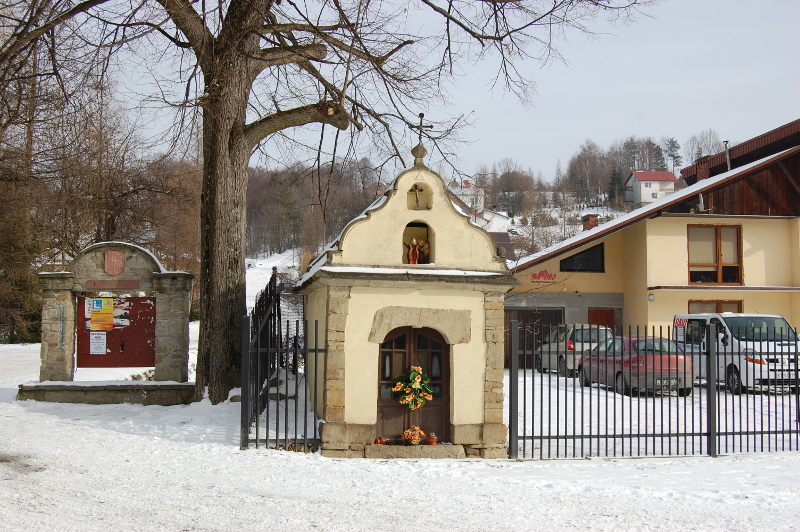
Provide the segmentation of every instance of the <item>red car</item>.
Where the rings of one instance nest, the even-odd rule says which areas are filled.
[[[673,341],[661,338],[617,337],[608,340],[585,352],[579,368],[579,378],[581,386],[587,387],[597,383],[612,387],[618,392],[627,395],[634,389],[641,393],[654,392],[666,393],[675,390],[679,396],[691,396],[694,379],[693,363],[690,355],[685,355],[683,350]]]

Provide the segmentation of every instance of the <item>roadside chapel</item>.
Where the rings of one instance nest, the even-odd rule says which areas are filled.
[[[319,327],[309,326],[309,346],[315,343],[315,329],[326,350],[323,369],[307,368],[306,375],[322,377],[309,382],[312,406],[323,421],[321,432],[322,455],[337,457],[470,457],[505,458],[506,427],[503,423],[503,295],[519,283],[508,271],[503,250],[495,247],[489,234],[458,212],[447,196],[443,179],[424,165],[425,148],[420,144],[414,148],[415,166],[401,173],[385,193],[349,224],[313,263],[297,285],[307,297],[306,316],[311,325],[317,319]],[[418,369],[430,380],[420,389],[407,393],[413,385],[395,385],[399,378],[413,383]],[[401,445],[412,442],[408,430],[415,426],[425,433],[420,445]],[[430,432],[437,436],[439,445],[426,445]]]

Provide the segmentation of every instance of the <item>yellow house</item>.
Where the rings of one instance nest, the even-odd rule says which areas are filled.
[[[298,285],[307,298],[306,311],[310,332],[309,345],[315,344],[315,329],[326,350],[322,372],[309,367],[306,375],[324,375],[310,384],[313,408],[322,419],[321,442],[323,455],[346,457],[459,457],[464,456],[505,457],[506,428],[503,423],[503,296],[517,282],[508,271],[504,253],[495,248],[489,235],[452,206],[441,177],[424,166],[425,149],[420,145],[414,149],[415,167],[400,173],[387,193],[346,226],[337,239],[310,266]],[[409,371],[410,366],[420,366],[431,378],[432,398],[419,410],[410,410],[392,390],[395,377]],[[411,447],[373,444],[377,438],[386,438],[390,444],[402,444],[401,433],[413,425],[437,434],[440,441],[449,445]]]
[[[520,259],[511,271],[521,284],[506,296],[506,311],[540,311],[560,308],[563,322],[590,323],[614,326],[618,334],[628,332],[630,327],[666,327],[671,326],[674,314],[690,312],[748,312],[780,314],[796,325],[800,319],[800,119],[698,163],[681,171],[688,187],[615,220],[583,231],[574,237],[537,254]]]

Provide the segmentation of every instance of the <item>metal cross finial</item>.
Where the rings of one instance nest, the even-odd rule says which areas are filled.
[[[410,129],[418,129],[419,135],[419,144],[422,144],[422,135],[424,129],[431,129],[434,127],[431,125],[423,125],[424,113],[419,113],[420,124],[417,126],[409,126]]]

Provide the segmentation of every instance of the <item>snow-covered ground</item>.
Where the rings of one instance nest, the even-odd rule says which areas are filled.
[[[797,530],[800,511],[800,453],[792,452],[724,456],[720,457],[522,461],[498,460],[404,460],[326,459],[319,455],[257,449],[239,450],[239,403],[212,405],[206,401],[186,406],[82,405],[14,401],[18,383],[37,380],[39,345],[0,345],[0,530],[260,530],[513,530],[550,530],[568,528],[586,530]]]

